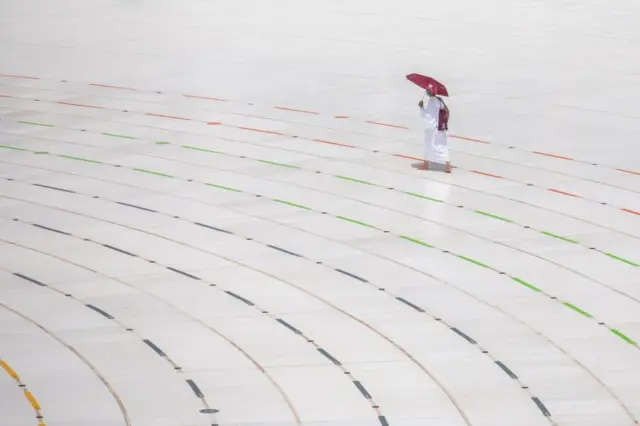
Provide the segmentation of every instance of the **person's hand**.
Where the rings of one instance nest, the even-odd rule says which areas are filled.
[[[424,104],[422,100],[421,100],[418,105],[419,105],[420,108],[423,108]]]

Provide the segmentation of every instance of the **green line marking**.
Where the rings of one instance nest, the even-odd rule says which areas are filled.
[[[339,175],[336,175],[335,177],[340,179],[363,184],[374,186],[378,186],[373,183],[361,180],[348,177]]]
[[[134,140],[138,138],[130,136],[108,133],[100,133],[103,135],[119,138],[128,139]]]
[[[156,144],[159,145],[167,145],[171,144],[171,142],[163,141],[156,141]]]
[[[637,343],[633,340],[621,332],[616,329],[611,329],[611,332],[624,340],[630,344],[638,346],[637,345]]]
[[[528,288],[537,292],[541,292],[541,290],[535,286],[531,284],[530,284],[523,280],[519,278],[515,277],[511,277],[511,279]]]
[[[564,237],[548,232],[542,231],[541,230],[542,234],[558,239],[563,240],[563,241],[575,244],[578,244],[578,242],[574,240]]]
[[[636,267],[640,266],[639,264],[612,254],[610,253],[604,253],[608,256],[612,258],[623,262]]]
[[[490,268],[489,266],[473,259],[461,255],[457,255],[458,258],[462,259],[475,264],[479,266],[481,266],[485,268]]]
[[[476,213],[489,217],[500,220],[506,222],[512,222],[512,221],[506,218],[499,216],[486,212],[478,210],[475,210]]]
[[[205,183],[205,185],[212,187],[218,188],[219,189],[223,189],[229,191],[241,193],[243,191],[236,189],[220,185],[213,184],[209,183]]]
[[[49,152],[43,151],[33,151],[34,154],[39,155],[45,155],[49,154]]]
[[[262,160],[260,159],[256,161],[258,161],[266,164],[278,166],[283,167],[299,169],[300,167],[292,165],[281,163],[266,160]]]
[[[36,122],[24,121],[18,121],[18,123],[34,125],[38,126],[49,127],[54,127],[54,125],[41,123]]]
[[[0,145],[0,148],[8,149],[12,150],[21,151],[30,151],[27,149],[21,148],[10,146]]]
[[[86,159],[84,158],[71,156],[65,155],[58,155],[58,157],[74,160],[97,164],[102,164],[104,163],[94,160]]]
[[[416,197],[432,201],[441,203],[445,203],[443,202],[445,201],[434,198],[429,197],[419,194],[412,192],[404,192],[407,194]]]
[[[588,318],[593,318],[593,315],[592,315],[585,311],[567,302],[565,302],[564,305],[570,308],[584,316]]]
[[[407,236],[401,235],[399,237],[405,240],[421,245],[427,247],[432,248],[435,247],[424,242],[417,239],[412,238]]]
[[[336,218],[363,226],[375,229],[379,229],[374,226],[363,222],[362,222],[352,219],[342,216],[336,216]]]
[[[218,154],[222,154],[224,155],[225,153],[217,151],[204,148],[197,147],[193,146],[182,145],[182,148],[184,148],[198,151],[212,153]]]
[[[171,178],[175,177],[173,176],[158,172],[156,172],[144,169],[135,168],[132,170],[136,171],[154,175]]]
[[[273,199],[273,201],[287,205],[303,209],[308,210],[314,210],[309,207],[301,205],[286,201],[278,199]]]

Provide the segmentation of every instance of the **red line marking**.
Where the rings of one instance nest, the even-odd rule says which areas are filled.
[[[279,132],[263,130],[259,129],[244,127],[237,127],[237,128],[244,130],[263,133],[270,134],[272,134],[282,136],[284,136],[284,134]]]
[[[348,119],[348,116],[336,116],[333,118],[340,119]]]
[[[536,151],[531,151],[535,154],[561,159],[566,160],[574,161],[574,159],[572,158],[558,155],[540,152]]]
[[[302,110],[284,107],[275,106],[274,108],[277,109],[286,111],[297,112],[302,113],[315,115],[319,115],[321,113],[310,111]]]
[[[449,135],[453,138],[464,140],[481,143],[486,144],[490,144],[490,142],[482,140],[466,137],[451,134]]]
[[[0,74],[0,77],[17,78],[21,79],[40,80],[40,78],[27,76],[18,75],[6,74]]]
[[[501,176],[488,173],[474,170],[471,170],[472,173],[474,173],[478,174],[495,178],[502,179],[504,178]]]
[[[212,97],[208,97],[193,95],[184,94],[183,96],[189,98],[201,99],[208,100],[224,102],[227,102],[228,100],[217,98]]]
[[[405,155],[399,154],[393,154],[394,156],[408,159],[420,161],[425,161],[421,158],[419,158]]]
[[[220,125],[223,123],[219,122],[209,122],[206,124],[211,125]]]
[[[570,193],[554,189],[547,189],[550,191],[556,193],[573,197],[577,198],[581,198],[580,196]]]
[[[92,86],[106,88],[123,90],[136,91],[137,89],[125,87],[117,86],[102,84],[94,84],[92,83],[88,85]]]
[[[621,171],[621,172],[633,174],[638,175],[640,175],[640,172],[638,172],[622,169],[616,169],[617,171]]]
[[[352,148],[356,148],[356,146],[352,145],[334,142],[323,140],[316,139],[312,139],[312,141],[321,143],[339,146]]]
[[[189,121],[192,121],[192,119],[182,117],[166,115],[161,114],[149,113],[145,113],[145,115],[163,118],[173,119]]]
[[[59,104],[73,106],[90,108],[99,109],[104,109],[103,107],[90,105],[81,104],[58,101],[57,103]]]
[[[403,129],[409,130],[409,128],[404,126],[397,125],[385,123],[383,123],[372,121],[366,121],[366,123],[383,126],[388,127],[398,128]]]
[[[13,97],[8,95],[4,95],[0,94],[0,97],[7,98],[13,98]]]
[[[636,215],[640,216],[640,212],[639,212],[632,210],[624,208],[620,209],[625,212],[631,213]]]

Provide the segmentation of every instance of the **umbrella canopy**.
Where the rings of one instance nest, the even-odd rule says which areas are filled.
[[[447,89],[443,84],[434,79],[434,78],[414,73],[406,76],[407,79],[412,82],[418,86],[435,94],[441,96],[449,96]]]

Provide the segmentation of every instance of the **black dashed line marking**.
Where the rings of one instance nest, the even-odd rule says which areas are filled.
[[[19,273],[13,273],[13,275],[18,277],[22,279],[30,282],[39,286],[46,287],[46,284],[43,283],[39,281]]]
[[[76,194],[76,192],[74,191],[61,188],[40,184],[35,183],[35,184],[32,185],[35,186],[64,192]]]
[[[378,418],[381,424],[381,426],[389,426],[389,424],[387,420],[386,421],[386,417],[381,415]]]
[[[499,366],[503,371],[513,379],[518,379],[517,375],[504,364],[503,363],[499,361],[495,361],[495,364]]]
[[[88,304],[84,305],[91,309],[109,319],[113,320],[114,318],[114,317],[103,310],[94,306],[90,304]]]
[[[396,297],[397,300],[405,304],[419,312],[425,313],[425,310],[414,304],[401,297]]]
[[[143,207],[127,203],[121,202],[116,201],[116,203],[121,205],[129,207],[134,208],[141,210],[150,212],[157,213],[157,211]]]
[[[353,381],[354,384],[366,399],[372,399],[371,395],[369,393],[363,385],[358,381]]]
[[[186,380],[186,381],[198,398],[204,398],[204,396],[203,394],[197,385],[193,380],[189,379]]]
[[[193,279],[196,280],[201,280],[200,278],[188,273],[172,267],[166,267],[167,269],[177,273]],[[152,263],[155,263],[153,260]]]
[[[102,244],[102,246],[121,253],[124,254],[128,255],[132,257],[136,257],[138,256],[134,254],[122,249],[117,248],[113,246],[106,244]]]
[[[276,246],[270,245],[265,245],[268,247],[279,251],[293,256],[303,258],[304,256],[298,254]]]
[[[451,330],[455,332],[466,340],[470,343],[473,344],[477,344],[477,342],[473,339],[458,329],[454,327],[452,327]]]
[[[286,321],[282,319],[276,319],[276,321],[277,321],[295,333],[299,335],[302,335],[303,333],[292,325]]]
[[[336,365],[343,365],[338,360],[331,355],[325,350],[321,348],[317,348],[317,350],[327,358],[333,363]]]
[[[149,340],[148,339],[144,339],[143,342],[146,344],[159,355],[162,357],[166,357],[166,355],[159,347]]]
[[[254,306],[254,303],[237,294],[230,291],[225,291],[226,293],[235,298],[245,303],[250,306]]]
[[[335,271],[336,271],[343,274],[360,281],[366,283],[370,282],[369,281],[363,278],[348,272],[338,268],[336,268]]]
[[[62,231],[52,228],[47,227],[42,225],[36,224],[32,224],[32,226],[36,227],[53,232],[68,236],[72,236],[73,235],[67,232],[63,231]]]
[[[532,397],[532,399],[536,405],[537,405],[540,410],[546,417],[550,417],[552,415],[551,414],[541,400],[537,397]]]
[[[222,229],[212,226],[197,222],[194,222],[194,224],[199,226],[207,228],[215,231],[224,233],[229,234],[233,234],[233,232]]]

